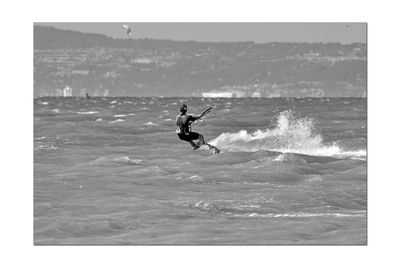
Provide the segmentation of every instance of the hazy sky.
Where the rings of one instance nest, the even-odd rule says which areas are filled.
[[[142,39],[142,38],[161,39],[185,40],[221,42],[236,41],[253,41],[257,43],[274,42],[335,42],[346,43],[359,42],[366,43],[367,27],[367,23],[130,23],[123,22],[119,23],[35,23],[35,25],[40,25],[53,26],[62,29],[73,30],[90,33],[100,33],[115,38],[127,38],[121,24],[126,24],[130,25],[133,31],[133,38]]]

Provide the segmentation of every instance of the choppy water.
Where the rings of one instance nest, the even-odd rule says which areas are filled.
[[[347,98],[337,99],[268,99],[134,98],[40,98],[34,100],[34,244],[366,244],[367,202],[366,146],[367,132],[366,99]],[[209,106],[215,106],[203,121],[195,124],[193,130],[202,133],[210,143],[220,148],[223,153],[215,155],[206,150],[193,151],[189,144],[179,140],[175,132],[175,119],[181,101],[188,105],[189,113],[199,114]]]

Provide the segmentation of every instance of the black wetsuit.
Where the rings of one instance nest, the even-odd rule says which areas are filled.
[[[178,137],[182,140],[186,141],[190,141],[199,139],[199,134],[195,132],[191,132],[190,125],[190,124],[198,119],[198,118],[193,116],[184,114],[185,115],[179,115],[176,120],[176,124],[179,128],[179,131],[177,131]]]

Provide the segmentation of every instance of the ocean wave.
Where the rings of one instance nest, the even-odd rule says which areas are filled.
[[[285,153],[291,153],[304,154],[314,156],[322,156],[350,158],[365,160],[366,156],[366,150],[348,151],[344,150],[335,143],[329,144],[324,144],[322,136],[316,132],[313,120],[309,118],[304,118],[296,119],[291,111],[285,111],[280,113],[277,120],[277,125],[274,129],[258,130],[252,133],[247,132],[247,130],[243,130],[233,133],[223,133],[208,143],[223,150],[235,152],[242,151],[252,152],[259,151],[275,151]],[[274,160],[282,161],[285,157],[279,156]]]
[[[366,213],[363,211],[359,212],[347,213],[328,213],[330,212],[322,213],[309,213],[305,212],[283,213],[272,213],[264,214],[260,213],[256,213],[238,214],[234,216],[243,217],[252,217],[273,218],[299,218],[320,217],[365,217]]]
[[[123,117],[134,116],[137,114],[133,113],[128,113],[130,114],[116,114],[112,116],[114,117]]]
[[[53,144],[41,143],[37,144],[36,143],[34,149],[35,151],[40,150],[50,150],[50,151],[59,149],[58,147]]]
[[[150,121],[150,122],[145,123],[142,125],[149,126],[159,126],[159,124],[154,123]]]
[[[121,119],[117,119],[117,120],[112,121],[109,123],[114,123],[123,122],[125,121]]]
[[[262,205],[268,202],[269,204],[272,200],[254,202],[250,201],[251,202],[241,203],[236,203],[231,202],[220,205],[221,204],[213,204],[206,201],[200,200],[200,201],[194,204],[190,204],[189,207],[203,211],[215,213],[222,213],[230,215],[241,214],[246,214],[250,212],[251,213],[258,212],[262,209]]]
[[[77,114],[84,115],[97,114],[100,112],[96,111],[80,111],[82,112],[77,112]]]
[[[100,157],[95,160],[94,160],[89,163],[90,165],[99,166],[106,166],[104,167],[111,166],[118,166],[137,165],[144,165],[144,164],[141,159],[132,159],[125,155],[109,155],[111,156],[106,156]]]
[[[227,206],[214,204],[202,200],[194,204],[189,205],[189,207],[202,211],[207,212],[224,214],[229,216],[251,218],[251,217],[260,218],[299,218],[322,217],[366,217],[366,210],[356,210],[344,212],[318,212],[314,213],[308,212],[273,212],[270,208],[268,212],[264,206],[267,202],[271,202],[272,201],[242,203],[240,204],[232,204]]]

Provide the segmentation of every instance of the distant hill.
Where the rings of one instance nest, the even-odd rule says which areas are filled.
[[[364,96],[366,89],[366,75],[367,53],[365,44],[357,43],[345,45],[337,43],[274,43],[256,44],[252,42],[221,43],[143,39],[115,39],[99,34],[91,34],[57,29],[53,27],[34,26],[34,96],[55,95],[60,94],[60,90],[67,86],[72,88],[73,95],[84,95],[87,91],[90,95],[135,96],[200,96],[205,92],[230,92],[237,96],[283,97],[322,96]]]
[[[76,31],[62,30],[52,27],[38,26],[34,26],[34,49],[42,49],[79,48],[87,48],[97,46],[103,46],[110,47],[116,44],[115,40],[104,35],[98,34],[92,34],[77,32]]]

